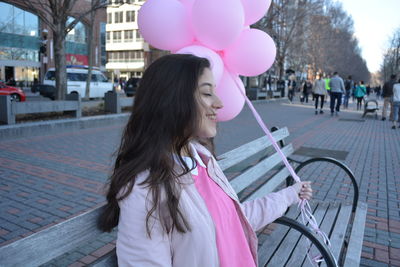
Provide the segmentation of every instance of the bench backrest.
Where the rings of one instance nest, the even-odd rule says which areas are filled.
[[[37,266],[45,263],[59,256],[72,250],[80,245],[95,239],[101,233],[97,228],[97,218],[103,206],[100,206],[92,210],[72,218],[27,237],[16,241],[6,246],[0,247],[0,261],[3,266]],[[264,195],[273,191],[288,177],[289,173],[287,169],[282,167],[282,160],[276,152],[271,146],[271,142],[266,137],[262,137],[228,152],[218,157],[220,166],[224,172],[241,172],[241,174],[229,180],[236,192],[240,194],[246,188],[255,183],[267,173],[271,171],[275,172],[271,178],[261,185],[257,185],[255,190],[241,198],[243,200],[250,200]],[[115,266],[115,255],[110,254],[102,259],[97,266]],[[283,128],[273,133],[275,140],[279,141],[289,136],[289,133],[287,128]],[[288,156],[293,153],[293,148],[291,144],[286,146],[282,149],[285,155]]]

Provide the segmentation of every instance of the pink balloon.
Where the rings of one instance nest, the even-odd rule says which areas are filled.
[[[244,25],[244,12],[240,0],[197,0],[193,5],[192,14],[193,29],[196,39],[206,46],[216,50],[222,50],[231,44],[240,34]]]
[[[195,1],[196,0],[179,0],[184,6],[186,9],[186,10],[191,12],[193,5]]]
[[[245,15],[245,25],[249,25],[253,24],[262,18],[266,13],[271,3],[271,0],[241,0],[243,7]]]
[[[190,44],[195,39],[189,26],[190,24],[186,10],[182,3],[177,0],[147,0],[140,9],[138,15],[138,23],[140,32],[144,39],[153,46],[159,49],[166,50],[176,50]]]
[[[276,54],[276,47],[274,42],[270,36],[264,32],[257,29],[245,29],[234,43],[224,51],[224,62],[230,71],[246,76],[255,76],[261,74],[271,67],[274,62]]]
[[[243,108],[245,100],[243,96],[239,90],[245,92],[244,86],[238,75],[233,75],[225,69],[224,70],[222,77],[219,84],[216,89],[216,93],[221,100],[224,105],[222,109],[218,110],[217,117],[217,121],[227,121],[232,119],[236,117],[240,112]]]
[[[200,57],[206,58],[210,61],[211,67],[211,69],[213,73],[216,84],[218,85],[219,82],[222,76],[224,68],[224,66],[223,62],[221,58],[217,53],[212,50],[202,46],[192,45],[194,46],[188,46],[183,48],[176,52],[178,54],[191,54]]]

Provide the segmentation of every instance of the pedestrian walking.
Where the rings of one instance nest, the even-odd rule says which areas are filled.
[[[353,82],[352,77],[351,75],[346,79],[345,83],[345,87],[344,104],[343,102],[344,108],[348,109],[348,107],[350,96],[352,92],[354,85],[354,80]]]
[[[331,93],[330,88],[331,90],[330,85],[330,79],[331,79],[329,75],[328,74],[325,78],[325,87],[327,91],[327,96],[325,100],[326,102],[327,100],[327,98],[330,97],[330,91]]]
[[[303,89],[303,94],[304,100],[302,101],[308,103],[308,99],[311,92],[312,92],[312,88],[313,86],[310,80],[308,79],[304,82]]]
[[[319,113],[321,114],[325,113],[323,111],[324,99],[327,94],[327,91],[325,86],[325,82],[322,78],[321,76],[317,76],[317,78],[314,82],[313,88],[312,88],[314,96],[315,102],[315,113],[317,116],[318,112],[318,103],[320,99],[320,108]]]
[[[361,110],[362,108],[362,102],[366,93],[366,88],[363,81],[359,81],[361,82],[357,83],[354,94],[357,100],[357,110]]]
[[[399,119],[400,105],[400,80],[399,78],[398,82],[393,85],[393,122],[392,129],[396,129],[396,123],[397,123]],[[400,129],[400,124],[399,127]]]
[[[99,219],[99,227],[105,231],[110,231],[118,225],[116,251],[119,266],[208,266],[213,267],[244,266],[251,267],[257,265],[257,237],[255,232],[282,215],[290,205],[297,203],[302,199],[311,199],[312,191],[309,182],[301,182],[275,193],[241,204],[214,157],[213,142],[217,129],[216,115],[222,104],[215,91],[216,85],[207,59],[185,54],[173,54],[159,58],[147,68],[138,88],[132,112],[124,131],[107,193],[107,203]]]
[[[329,85],[330,89],[330,103],[331,115],[332,117],[335,111],[336,116],[338,116],[340,111],[340,107],[342,98],[342,94],[344,93],[344,84],[343,79],[339,76],[337,72],[334,72],[334,76],[330,79]],[[335,101],[336,103],[336,108],[335,105]]]
[[[295,95],[296,83],[296,76],[293,74],[289,76],[288,87],[288,99],[291,101],[289,102],[293,102],[293,99]]]
[[[389,81],[385,82],[382,89],[382,96],[384,99],[384,101],[382,113],[382,121],[385,121],[386,119],[387,111],[389,105],[390,107],[390,114],[389,116],[390,120],[393,120],[393,105],[392,101],[393,91],[393,86],[396,82],[396,75],[394,74],[392,74]]]

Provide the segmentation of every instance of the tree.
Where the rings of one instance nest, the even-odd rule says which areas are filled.
[[[286,69],[290,68],[299,71],[306,72],[310,76],[314,76],[317,72],[322,73],[330,73],[337,71],[344,75],[354,75],[365,80],[369,80],[369,72],[364,61],[361,56],[361,51],[358,46],[358,42],[353,36],[353,22],[351,16],[350,18],[339,3],[328,0],[300,0],[296,1],[286,0],[273,0],[270,9],[264,18],[252,26],[265,31],[273,38],[277,46],[276,67],[278,73],[279,79],[282,79]]]
[[[65,41],[67,34],[86,16],[93,11],[107,6],[107,2],[103,0],[94,0],[91,5],[87,5],[81,10],[74,9],[75,5],[79,2],[83,3],[83,1],[75,0],[32,0],[23,2],[22,7],[34,13],[52,30],[54,43],[55,72],[56,90],[55,99],[60,100],[64,99],[67,92],[66,56]],[[69,17],[75,18],[69,23],[67,23]],[[7,1],[12,3],[15,1]]]
[[[399,74],[400,72],[400,28],[396,29],[398,30],[395,30],[389,42],[389,46],[386,50],[383,58],[383,62],[381,66],[380,73],[383,80],[382,82],[388,80],[391,74]]]

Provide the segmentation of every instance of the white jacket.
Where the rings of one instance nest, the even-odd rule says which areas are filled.
[[[174,230],[167,234],[163,231],[157,212],[153,213],[154,219],[152,220],[151,239],[148,238],[146,230],[146,220],[147,208],[152,206],[148,188],[144,185],[138,185],[148,177],[149,171],[137,175],[136,182],[131,194],[119,203],[120,211],[117,242],[116,247],[119,266],[132,266],[145,267],[149,266],[200,267],[219,267],[219,261],[216,243],[215,227],[204,201],[195,187],[193,179],[190,173],[182,177],[181,181],[183,182],[179,205],[192,230],[183,234]],[[257,237],[255,232],[281,216],[286,210],[288,206],[299,202],[299,198],[294,188],[290,187],[258,199],[240,204],[236,194],[214,158],[208,150],[199,144],[193,144],[192,148],[198,153],[207,167],[208,174],[235,202],[240,219],[254,259],[257,263]],[[161,204],[161,214],[165,214],[166,207]],[[165,203],[165,194],[161,199],[161,203]]]
[[[396,102],[400,102],[400,83],[395,83],[393,86],[393,101]]]

